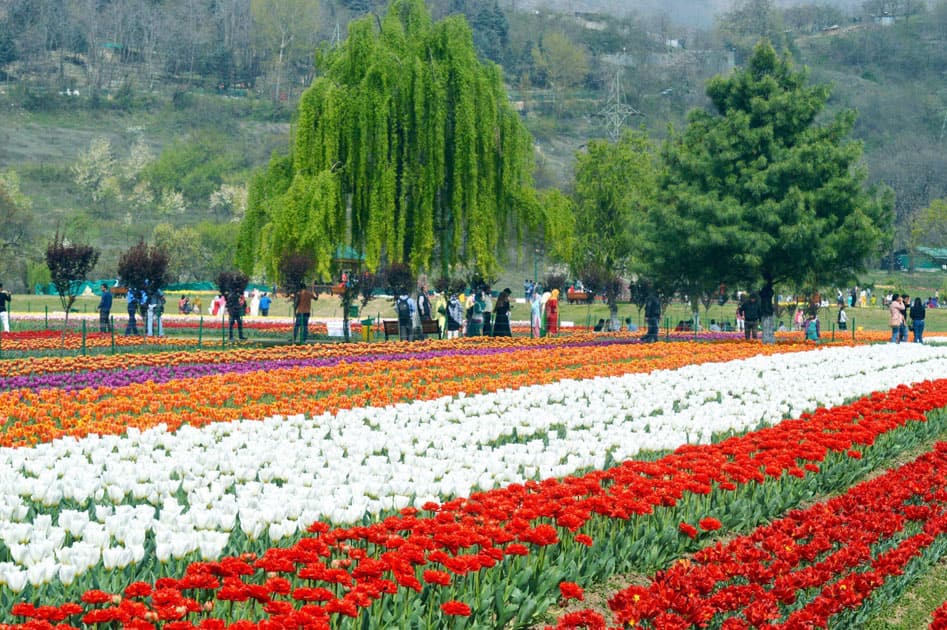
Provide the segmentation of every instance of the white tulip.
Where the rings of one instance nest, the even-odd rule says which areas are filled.
[[[27,571],[18,570],[9,572],[4,575],[3,580],[6,585],[12,592],[17,593],[21,592],[26,586],[28,579]]]

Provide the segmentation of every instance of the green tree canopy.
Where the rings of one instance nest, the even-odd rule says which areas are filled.
[[[396,0],[381,21],[372,15],[350,23],[348,39],[337,50],[319,56],[319,75],[300,100],[296,136],[291,158],[274,157],[268,170],[253,181],[238,249],[238,262],[244,270],[274,274],[282,251],[311,251],[316,258],[316,274],[330,276],[333,254],[339,246],[349,245],[363,254],[369,271],[384,263],[404,262],[416,271],[439,267],[444,272],[457,263],[472,266],[491,276],[496,270],[502,237],[512,227],[538,224],[539,212],[531,182],[532,139],[507,101],[498,66],[478,62],[465,18],[456,15],[434,24],[421,0]]]
[[[656,198],[657,162],[654,149],[644,133],[627,132],[616,144],[601,139],[590,141],[587,150],[577,155],[575,195],[576,199],[573,248],[570,262],[573,273],[594,289],[605,291],[613,320],[617,318],[617,301],[621,279],[626,273],[638,269],[644,245],[641,228]]]
[[[891,220],[891,196],[865,191],[860,144],[848,140],[855,117],[853,111],[842,112],[824,124],[816,124],[830,92],[825,85],[808,85],[806,72],[794,70],[788,57],[780,58],[770,44],[759,44],[746,67],[728,77],[717,77],[708,82],[707,93],[716,112],[692,111],[685,131],[669,140],[665,150],[666,172],[662,182],[664,199],[650,215],[653,274],[666,286],[680,279],[697,288],[716,287],[722,282],[754,286],[758,281],[771,288],[780,281],[815,286],[850,281],[878,251]]]

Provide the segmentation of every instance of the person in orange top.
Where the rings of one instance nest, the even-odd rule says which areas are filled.
[[[556,335],[559,329],[558,314],[558,303],[559,289],[553,289],[549,298],[546,302],[545,307],[546,327],[547,335]]]
[[[293,336],[294,343],[297,339],[299,343],[306,343],[308,332],[308,328],[311,311],[311,306],[313,295],[306,285],[294,296],[295,318]]]

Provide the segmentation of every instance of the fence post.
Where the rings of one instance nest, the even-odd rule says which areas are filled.
[[[110,323],[109,327],[111,338],[111,352],[114,356],[115,352],[115,336],[114,323],[115,319],[114,316],[110,316]]]
[[[85,318],[82,321],[81,328],[82,334],[81,353],[84,357],[86,354],[86,345],[87,327]]]
[[[203,321],[203,315],[201,315],[199,320],[198,337],[198,349],[202,349],[202,343]]]
[[[854,317],[852,319],[852,340],[855,341],[856,325],[856,321]]]
[[[45,306],[44,307],[44,326],[47,331],[49,327],[48,318],[48,305],[47,305]]]

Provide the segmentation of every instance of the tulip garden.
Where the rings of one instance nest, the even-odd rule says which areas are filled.
[[[947,442],[947,345],[840,343],[812,346],[788,336],[771,346],[729,338],[643,345],[636,336],[576,334],[558,337],[289,346],[0,360],[0,628],[264,629],[299,628],[857,628],[897,598],[947,552]],[[947,628],[947,604],[929,612],[930,627]]]

